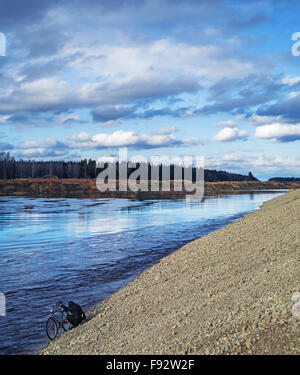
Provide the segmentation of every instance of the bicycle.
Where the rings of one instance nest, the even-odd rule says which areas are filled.
[[[48,319],[46,323],[46,332],[49,339],[52,340],[57,336],[59,328],[62,328],[65,332],[72,328],[73,328],[72,324],[66,320],[66,318],[67,314],[63,308],[59,306],[59,311],[54,312],[54,308],[50,308],[51,315]]]

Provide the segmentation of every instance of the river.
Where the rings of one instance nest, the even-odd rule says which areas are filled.
[[[66,305],[69,300],[77,301],[85,311],[89,310],[133,279],[141,272],[184,244],[218,229],[257,209],[265,201],[277,196],[283,192],[256,193],[206,198],[202,201],[172,200],[141,201],[122,199],[44,199],[16,197],[0,197],[0,292],[4,294],[6,301],[6,316],[0,316],[0,354],[33,354],[48,343],[45,329],[50,307],[62,300]]]

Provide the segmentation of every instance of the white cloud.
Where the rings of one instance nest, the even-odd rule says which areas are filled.
[[[269,139],[273,141],[277,141],[286,142],[300,140],[300,124],[293,125],[289,124],[273,123],[275,124],[271,124],[260,126],[256,128],[255,137],[258,138],[265,139]]]
[[[297,174],[299,174],[300,161],[300,157],[287,157],[279,156],[269,157],[262,153],[254,153],[250,158],[250,162],[253,168],[264,171],[273,172],[283,171],[287,172],[291,172]]]
[[[52,150],[45,148],[34,148],[32,149],[28,149],[24,150],[20,156],[26,157],[27,158],[46,157],[60,157],[58,156],[64,157],[66,154],[67,153],[63,150]]]
[[[229,142],[241,139],[245,139],[248,137],[248,133],[247,132],[236,127],[234,128],[226,127],[223,129],[215,136],[213,138],[214,141],[223,142]]]
[[[49,138],[42,142],[32,141],[27,141],[23,143],[19,144],[18,148],[24,149],[43,148],[54,148],[61,149],[69,147],[64,143],[55,139],[51,139]]]
[[[90,148],[95,149],[99,148],[122,147],[128,147],[151,148],[159,147],[180,146],[185,146],[193,144],[198,144],[199,142],[198,138],[193,138],[181,140],[175,138],[174,134],[158,134],[150,135],[142,133],[137,133],[130,131],[118,130],[110,134],[102,133],[92,135],[88,133],[82,132],[77,135],[73,135],[70,139],[76,141],[70,146],[73,148],[89,149]]]
[[[26,149],[35,148],[39,148],[40,146],[40,144],[38,142],[34,141],[27,141],[25,142],[20,144],[19,147],[19,148]]]
[[[158,73],[163,77],[185,74],[199,76],[208,81],[215,81],[219,79],[245,76],[251,73],[256,73],[254,63],[244,61],[233,55],[227,56],[219,47],[210,45],[192,45],[181,42],[177,42],[171,39],[161,39],[146,43],[132,43],[125,45],[114,45],[94,43],[92,47],[87,46],[83,47],[79,46],[77,41],[67,44],[62,52],[62,56],[78,56],[69,63],[69,67],[78,71],[83,71],[87,74],[111,76],[118,76],[125,75],[128,77],[140,77],[151,74]],[[89,72],[86,72],[86,65],[88,61]]]
[[[239,160],[239,157],[237,155],[229,154],[225,154],[222,158],[223,161],[235,161]]]
[[[165,127],[160,129],[158,133],[161,134],[168,134],[173,133],[178,131],[178,128],[175,126],[168,126],[170,127]]]
[[[111,120],[107,121],[101,124],[104,126],[107,127],[112,127],[119,126],[123,123],[119,120]]]
[[[66,143],[59,141],[55,139],[46,139],[45,141],[39,142],[32,140],[24,142],[19,144],[12,153],[14,156],[24,158],[45,158],[43,157],[55,158],[57,157],[64,158],[68,155],[69,151],[69,147]]]
[[[293,91],[289,93],[288,98],[288,99],[292,99],[298,96],[300,93],[299,91]]]
[[[286,77],[282,78],[281,82],[284,84],[290,85],[290,86],[300,82],[300,77]]]
[[[44,78],[29,82],[26,81],[20,84],[14,86],[12,85],[10,90],[5,92],[1,96],[0,110],[4,113],[28,111],[42,111],[54,109],[58,109],[67,100],[74,100],[74,90],[65,80],[61,80],[54,77],[49,78]]]
[[[251,153],[245,158],[244,156],[236,154],[226,154],[219,157],[207,157],[205,160],[205,167],[211,169],[216,169],[230,171],[238,173],[246,174],[251,170],[255,176],[264,175],[269,175],[270,177],[283,176],[298,176],[300,168],[300,156],[290,156],[276,155],[274,156],[266,155],[262,152],[258,153]]]
[[[62,124],[77,122],[78,123],[85,123],[88,121],[82,119],[79,114],[75,113],[69,113],[67,114],[63,114],[59,116],[59,123]]]
[[[112,155],[108,154],[104,154],[99,157],[98,156],[96,163],[97,161],[97,165],[103,163],[111,163],[119,161],[119,156]]]
[[[231,120],[228,120],[224,121],[219,121],[213,124],[216,127],[235,127],[237,126],[235,122]]]
[[[77,135],[73,135],[69,138],[72,140],[78,141],[80,142],[89,141],[92,137],[92,135],[86,132],[81,132]]]
[[[265,116],[254,114],[253,114],[250,116],[246,117],[246,116],[242,114],[243,115],[237,115],[236,118],[238,120],[246,121],[249,125],[255,126],[259,126],[272,123],[279,123],[285,121],[287,121],[282,118],[282,116]]]
[[[12,116],[9,115],[5,115],[7,116],[1,116],[0,119],[0,123],[5,124],[7,120]]]

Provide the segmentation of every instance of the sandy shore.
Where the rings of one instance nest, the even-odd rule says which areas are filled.
[[[186,245],[167,257],[140,275],[135,280],[103,302],[89,314],[90,321],[62,335],[52,342],[39,354],[296,354],[300,354],[300,319],[292,315],[292,295],[300,290],[300,190],[296,190],[265,203],[260,210],[249,214],[238,221]]]

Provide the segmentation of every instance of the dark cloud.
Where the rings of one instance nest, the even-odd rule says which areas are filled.
[[[69,118],[62,122],[61,123],[65,125],[70,124],[75,124],[73,123],[81,124],[85,124],[89,122],[88,120],[80,119],[75,119]]]
[[[66,61],[65,59],[61,59],[61,60],[56,59],[45,63],[45,62],[25,63],[23,67],[20,71],[20,74],[25,76],[23,80],[23,81],[40,79],[46,76],[48,77],[55,76],[59,71],[63,70],[66,65]]]
[[[245,18],[232,18],[228,23],[228,25],[229,29],[234,30],[241,31],[239,30],[243,29],[249,30],[249,28],[252,28],[265,23],[265,22],[269,20],[269,18],[266,14],[262,13],[256,13],[254,14],[249,16]]]
[[[220,14],[220,8],[229,10],[230,8],[234,13],[239,11],[238,7],[234,8],[230,5],[230,3],[223,0],[215,0],[212,4],[211,0],[187,0],[184,1],[180,0],[112,0],[41,0],[27,0],[26,2],[22,0],[3,0],[0,5],[0,9],[3,20],[5,17],[7,23],[17,20],[22,20],[26,21],[34,19],[43,15],[50,9],[60,6],[61,7],[71,8],[72,7],[87,10],[93,7],[108,13],[111,12],[129,10],[133,12],[138,12],[140,8],[151,6],[153,5],[153,9],[158,9],[159,6],[169,8],[171,13],[175,7],[178,13],[178,17],[180,17],[180,8],[184,13],[188,8],[189,12],[191,9],[196,10],[205,17],[209,15],[212,17],[211,12],[214,8],[216,14]],[[157,14],[156,18],[163,16],[168,18],[168,14],[164,15]],[[229,3],[228,7],[226,3]]]
[[[93,117],[94,121],[105,122],[114,120],[125,119],[146,119],[153,118],[157,116],[168,116],[177,118],[185,115],[190,108],[188,107],[175,108],[169,107],[165,107],[157,109],[151,108],[143,110],[143,105],[137,105],[135,106],[125,107],[105,106],[101,108],[96,109],[91,112]],[[142,110],[138,109],[142,107]]]
[[[14,123],[24,123],[28,122],[29,119],[28,115],[20,113],[21,114],[17,114],[13,115],[9,118],[9,122]]]
[[[11,144],[7,143],[0,143],[0,151],[2,151],[13,150],[14,148],[15,147]]]
[[[253,74],[241,79],[226,79],[219,81],[210,87],[208,100],[223,100],[230,95],[235,94],[241,98],[252,97],[256,95],[264,94],[270,97],[270,98],[274,96],[279,94],[280,90],[287,86],[281,82],[282,75],[273,76],[271,75],[255,75]]]
[[[244,113],[251,107],[266,103],[279,97],[288,87],[281,82],[281,76],[271,76],[251,75],[241,79],[224,79],[216,83],[209,88],[208,100],[214,102],[211,104],[207,104],[200,109],[195,111],[195,114],[210,114],[222,112]]]
[[[300,140],[300,135],[286,135],[288,136],[277,137],[276,140],[283,143],[290,142],[294,142],[298,140]]]
[[[201,87],[196,77],[184,75],[186,76],[178,76],[171,79],[166,79],[162,77],[139,79],[133,79],[121,84],[115,83],[103,86],[107,89],[108,97],[106,98],[110,101],[116,100],[117,102],[129,100],[146,99],[166,98],[166,97],[186,92],[195,92],[200,91]]]
[[[70,37],[67,33],[62,30],[58,30],[55,24],[44,28],[42,24],[38,31],[31,31],[26,33],[25,36],[23,33],[21,41],[23,41],[26,37],[26,42],[24,43],[29,51],[29,54],[27,58],[35,58],[43,56],[52,56],[59,52],[63,46]]]
[[[53,149],[60,150],[58,149],[62,150],[65,150],[69,148],[69,147],[66,143],[56,140],[55,141],[51,141],[45,142],[45,146],[50,147]]]
[[[105,106],[103,107],[97,108],[91,112],[94,121],[105,122],[113,120],[116,120],[127,117],[135,111],[135,107],[131,106],[127,107],[121,106],[122,107],[110,106]]]
[[[3,29],[16,27],[21,24],[29,24],[43,17],[48,9],[54,6],[61,4],[63,2],[60,0],[52,0],[51,2],[47,0],[29,0],[25,1],[21,0],[4,0],[0,2],[0,24]]]
[[[129,117],[132,118],[136,118],[145,119],[152,118],[158,116],[168,116],[177,118],[185,115],[187,111],[191,108],[187,107],[175,108],[167,107],[163,107],[165,108],[155,109],[151,108],[146,110],[142,112],[136,112]]]
[[[274,104],[267,107],[266,106],[258,108],[257,113],[258,115],[265,116],[280,116],[288,122],[300,122],[300,95],[296,96],[296,97],[284,100],[281,100]]]

